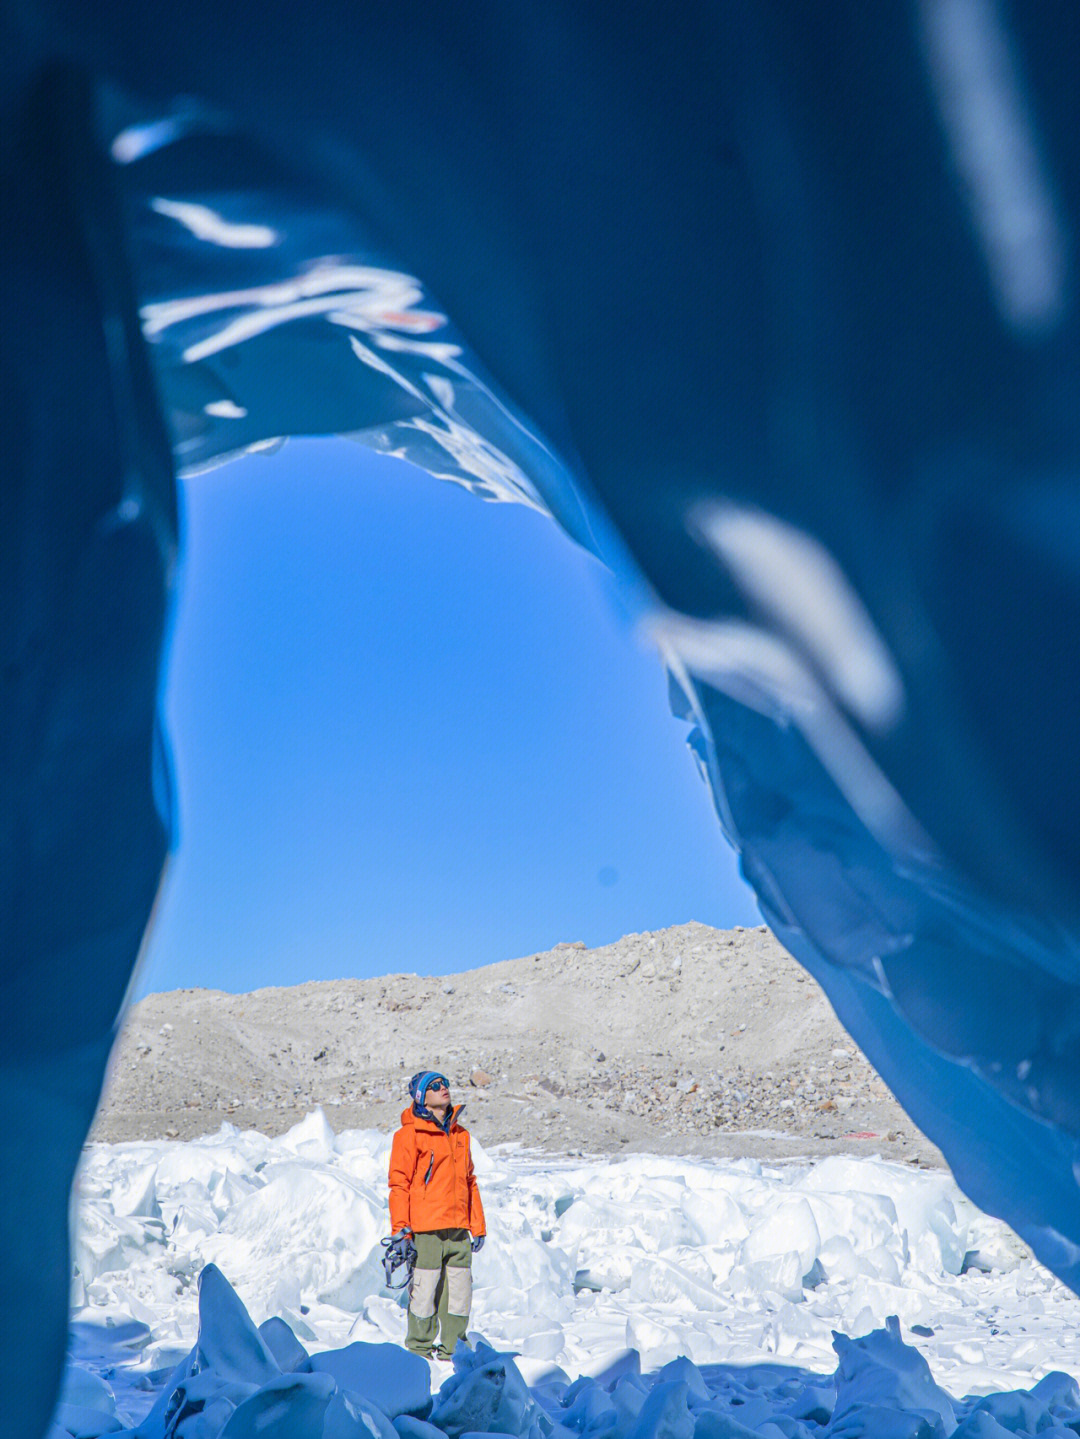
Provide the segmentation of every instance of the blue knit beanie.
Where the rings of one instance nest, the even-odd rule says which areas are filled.
[[[422,1109],[425,1104],[427,1090],[431,1083],[439,1079],[449,1088],[449,1082],[445,1075],[436,1071],[421,1071],[414,1075],[409,1082],[408,1091],[416,1107]]]

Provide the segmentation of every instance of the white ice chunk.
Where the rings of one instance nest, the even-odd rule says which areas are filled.
[[[702,1243],[721,1246],[737,1245],[744,1240],[749,1232],[745,1216],[734,1198],[724,1191],[705,1193],[690,1191],[682,1198],[683,1212],[694,1227]]]
[[[199,1278],[199,1331],[197,1345],[200,1367],[213,1369],[222,1377],[264,1385],[280,1375],[280,1370],[266,1342],[259,1333],[236,1293],[215,1265],[206,1265]]]
[[[972,1421],[984,1415],[993,1419],[1002,1429],[1013,1435],[1024,1433],[1033,1434],[1048,1429],[1053,1421],[1047,1402],[1039,1397],[1021,1390],[988,1395],[978,1400],[961,1428],[975,1431]]]
[[[220,1439],[323,1439],[324,1416],[336,1386],[330,1376],[313,1374],[278,1375],[234,1410],[221,1432]]]
[[[111,1209],[115,1215],[130,1216],[136,1215],[151,1218],[161,1218],[161,1212],[156,1199],[155,1186],[156,1164],[151,1160],[121,1172],[111,1186],[108,1197]]]
[[[634,1260],[628,1292],[632,1299],[644,1303],[661,1305],[688,1313],[707,1313],[722,1308],[722,1296],[707,1280],[694,1274],[692,1264],[681,1264],[662,1256],[643,1255]]]
[[[952,1400],[934,1381],[926,1360],[917,1350],[903,1343],[898,1319],[894,1316],[886,1320],[886,1327],[854,1340],[840,1334],[835,1335],[834,1345],[839,1361],[836,1377],[837,1398],[833,1416],[833,1428],[843,1415],[866,1406],[892,1411],[924,1412],[938,1416],[946,1434],[951,1434],[957,1425]]]
[[[712,1397],[698,1368],[684,1355],[662,1367],[657,1376],[658,1382],[681,1382],[685,1384],[688,1395],[707,1400]]]
[[[99,1276],[129,1269],[153,1246],[165,1246],[164,1226],[160,1221],[137,1216],[118,1216],[103,1201],[94,1201],[84,1205],[74,1247],[74,1259],[84,1284],[88,1289]]]
[[[317,1108],[286,1133],[280,1141],[282,1147],[306,1159],[319,1162],[327,1162],[336,1152],[336,1136],[321,1107]]]
[[[696,1417],[694,1433],[694,1439],[761,1439],[760,1432],[746,1427],[729,1414],[714,1410],[703,1410]]]
[[[232,1208],[260,1186],[253,1177],[247,1178],[233,1173],[231,1169],[226,1168],[222,1175],[216,1176],[210,1187],[210,1194],[213,1211],[219,1220]]]
[[[292,1372],[301,1368],[308,1360],[309,1356],[307,1351],[297,1338],[289,1324],[281,1316],[273,1316],[258,1326],[259,1332],[272,1354],[282,1372]]]
[[[634,1312],[628,1317],[626,1325],[626,1342],[628,1347],[639,1350],[644,1365],[651,1368],[658,1367],[678,1357],[685,1352],[685,1347],[675,1329],[641,1313]]]
[[[175,1212],[169,1236],[171,1244],[178,1245],[183,1244],[186,1249],[215,1232],[219,1226],[219,1218],[209,1206],[205,1208],[197,1205],[183,1204]]]
[[[377,1439],[388,1434],[397,1438],[399,1432],[372,1407],[365,1404],[358,1396],[338,1390],[332,1397],[325,1414],[321,1439]]]
[[[352,1391],[371,1401],[391,1420],[404,1413],[424,1418],[431,1410],[431,1372],[426,1360],[396,1345],[355,1342],[344,1348],[325,1351],[312,1356],[308,1362],[309,1371],[330,1374],[341,1388]]]
[[[428,1422],[407,1414],[402,1414],[395,1417],[392,1422],[395,1429],[402,1439],[445,1439],[443,1432]]]
[[[635,1424],[628,1439],[694,1439],[694,1420],[687,1406],[687,1385],[680,1381],[657,1383],[642,1406]]]
[[[819,1253],[821,1238],[811,1207],[805,1198],[800,1196],[782,1199],[768,1208],[754,1225],[740,1250],[740,1261],[748,1266],[793,1252],[797,1253],[801,1276],[809,1273]]]
[[[96,1409],[111,1416],[116,1414],[115,1396],[112,1389],[100,1376],[79,1365],[69,1364],[64,1373],[59,1402],[76,1407]]]
[[[116,1416],[104,1412],[99,1408],[82,1406],[61,1402],[57,1405],[53,1418],[54,1424],[73,1439],[98,1439],[98,1436],[116,1433],[122,1430],[123,1426]]]
[[[485,1345],[479,1345],[474,1357],[480,1361],[474,1367],[457,1374],[443,1386],[431,1415],[431,1422],[452,1439],[458,1439],[468,1431],[491,1432],[519,1436],[527,1435],[539,1412],[522,1378],[509,1355],[497,1355]],[[470,1356],[462,1356],[463,1363]]]
[[[316,1299],[356,1312],[368,1294],[382,1287],[378,1240],[386,1230],[385,1201],[336,1168],[313,1161],[291,1160],[268,1168],[269,1182],[230,1207],[217,1233],[201,1244],[202,1257],[219,1265],[224,1272],[243,1276],[239,1287],[246,1304],[257,1314],[265,1317]]]

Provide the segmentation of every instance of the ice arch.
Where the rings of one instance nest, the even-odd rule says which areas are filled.
[[[4,1351],[27,1355],[12,1430],[41,1431],[63,1346],[67,1190],[166,851],[169,799],[154,733],[155,687],[175,539],[173,472],[286,433],[338,430],[396,449],[484,493],[545,506],[575,538],[599,550],[653,614],[678,709],[697,720],[695,752],[770,923],[827,988],[842,1018],[979,1203],[1007,1217],[1065,1280],[1080,1286],[1077,936],[1080,780],[1076,727],[1080,606],[1075,245],[1080,163],[1074,7],[949,0],[822,10],[790,3],[657,5],[593,5],[396,5],[367,13],[335,0],[305,11],[271,0],[254,17],[208,3],[46,1],[5,17],[4,252],[4,920],[0,1223],[7,1269]]]

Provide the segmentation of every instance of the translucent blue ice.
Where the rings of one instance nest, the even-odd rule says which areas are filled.
[[[843,1021],[979,1204],[1007,1218],[1061,1277],[1080,1288],[1080,990],[1076,952],[1080,914],[1080,548],[1077,255],[1080,173],[1072,5],[850,6],[834,17],[810,5],[621,7],[585,3],[355,6],[327,0],[304,13],[275,0],[247,18],[210,2],[44,0],[5,29],[3,538],[4,698],[2,1094],[0,1233],[6,1269],[1,1349],[27,1356],[12,1432],[44,1432],[64,1352],[67,1194],[164,860],[172,813],[155,697],[176,540],[174,476],[256,443],[334,430],[403,454],[482,495],[539,505],[610,564],[652,624],[720,819],[776,933],[821,981]]]
[[[407,1351],[382,1344],[355,1342],[342,1349],[314,1356],[309,1362],[310,1371],[330,1374],[342,1389],[364,1396],[375,1404],[384,1416],[392,1420],[405,1413],[423,1419],[431,1410],[431,1373],[426,1360]]]
[[[210,1369],[223,1379],[244,1381],[260,1385],[278,1377],[281,1371],[269,1345],[252,1321],[235,1291],[214,1264],[206,1264],[199,1274],[199,1329],[196,1347],[197,1370]]]

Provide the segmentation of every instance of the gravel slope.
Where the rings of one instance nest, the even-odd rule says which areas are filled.
[[[148,996],[128,1013],[91,1140],[188,1137],[216,1130],[223,1121],[277,1135],[320,1104],[336,1128],[396,1126],[411,1072],[427,1066],[443,1068],[467,1108],[466,1122],[482,1144],[513,1141],[557,1151],[618,1152],[637,1150],[774,1157],[854,1151],[941,1165],[941,1154],[917,1131],[837,1022],[822,992],[764,927],[722,931],[693,922],[589,951],[579,942],[443,979],[404,974],[373,979],[314,982],[236,996],[203,989]]]

